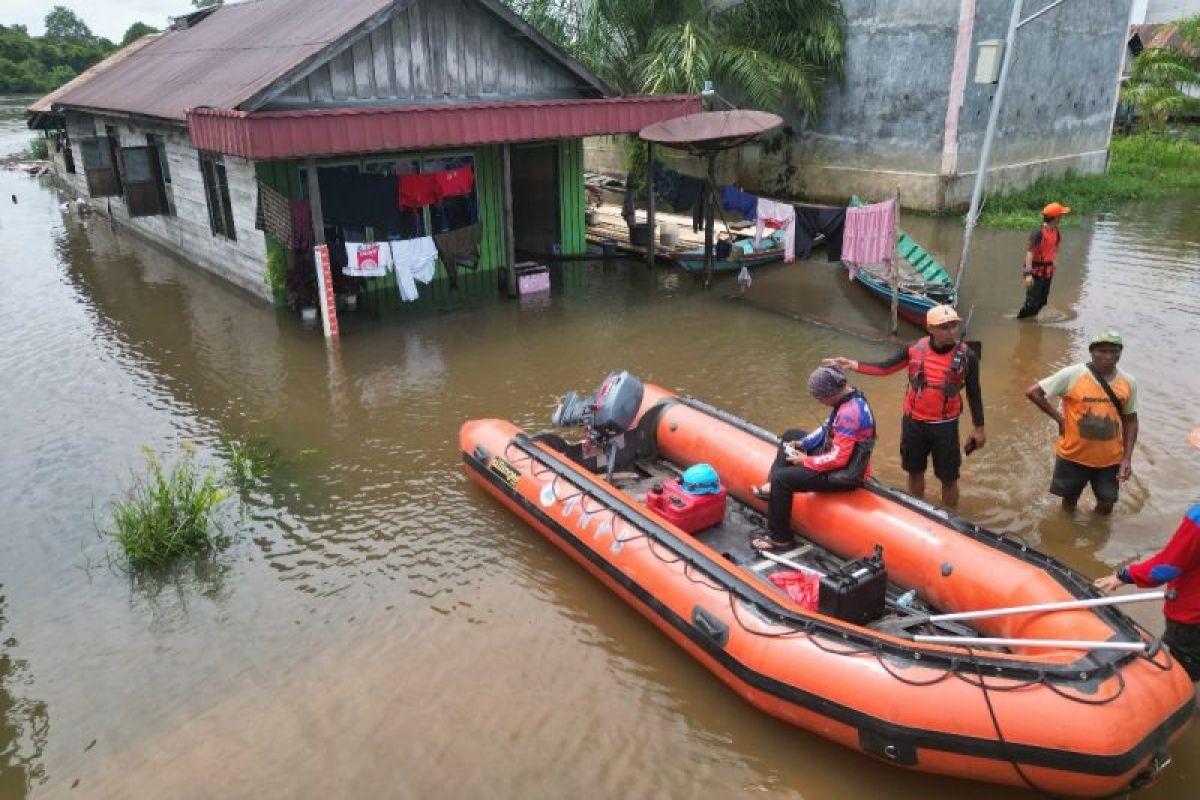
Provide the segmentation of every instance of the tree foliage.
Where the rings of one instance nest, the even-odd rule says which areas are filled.
[[[157,33],[158,29],[155,28],[139,21],[132,24],[125,33],[120,43],[120,47],[126,46],[148,34]]]
[[[86,42],[91,41],[95,38],[90,29],[73,11],[64,6],[56,5],[47,14],[45,18],[45,39],[79,42]]]
[[[791,102],[810,114],[819,112],[823,85],[829,78],[841,78],[844,59],[844,17],[839,0],[744,0],[730,5],[709,0],[591,0],[580,13],[579,4],[564,0],[509,0],[512,7],[551,40],[561,45],[601,77],[625,93],[700,93],[706,79],[758,108],[777,110]]]
[[[223,4],[223,0],[192,0],[192,5],[197,8],[200,9],[221,5]]]
[[[1182,46],[1146,48],[1134,59],[1132,71],[1121,91],[1121,101],[1134,105],[1151,126],[1160,127],[1172,120],[1188,116],[1200,115],[1200,58],[1195,54],[1200,53],[1200,14],[1179,23],[1178,32]]]
[[[47,34],[41,37],[31,37],[23,25],[0,26],[0,93],[47,93],[67,82],[117,49],[117,45],[105,38],[95,36],[86,25],[72,11],[57,5],[46,17]],[[138,21],[126,32],[125,40],[130,42],[133,32],[145,33],[155,30]]]

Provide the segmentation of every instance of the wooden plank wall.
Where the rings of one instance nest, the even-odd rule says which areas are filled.
[[[414,0],[396,10],[390,20],[328,62],[317,67],[263,108],[339,105],[349,102],[440,101],[446,99],[550,98],[579,97],[583,89],[579,78],[475,3],[464,0]]]
[[[271,299],[271,293],[265,282],[266,241],[263,233],[254,228],[255,207],[257,192],[253,162],[233,156],[225,156],[224,160],[237,240],[231,240],[212,234],[197,151],[193,148],[185,128],[90,114],[71,114],[67,122],[76,158],[77,173],[68,176],[70,186],[93,206],[149,239],[262,299]],[[89,198],[78,143],[85,135],[104,135],[106,125],[114,127],[120,147],[145,146],[147,134],[156,134],[163,143],[170,175],[166,189],[173,214],[130,217],[123,196]]]

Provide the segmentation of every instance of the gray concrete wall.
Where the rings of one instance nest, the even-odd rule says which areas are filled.
[[[227,155],[224,159],[237,240],[214,235],[211,231],[198,154],[184,129],[166,125],[159,126],[122,119],[71,113],[66,118],[76,164],[76,174],[57,173],[67,186],[97,209],[152,241],[262,299],[271,300],[271,292],[265,281],[266,242],[264,234],[254,228],[254,221],[257,186],[253,162]],[[119,146],[145,146],[147,133],[157,134],[163,140],[171,179],[167,192],[172,214],[130,217],[124,200],[121,196],[89,198],[78,142],[87,136],[104,135],[106,124],[116,128]]]
[[[831,84],[826,89],[821,117],[813,121],[795,109],[786,111],[784,136],[747,149],[744,162],[747,180],[768,194],[839,200],[855,194],[873,197],[889,196],[899,187],[906,204],[916,199],[923,206],[934,203],[935,185],[923,186],[938,172],[960,6],[959,0],[842,0],[846,16],[846,75],[843,85]]]
[[[1004,38],[1011,5],[1009,0],[977,0],[966,86],[959,118],[958,155],[950,172],[943,174],[943,153],[961,0],[842,0],[847,17],[845,82],[827,87],[822,118],[812,121],[794,110],[785,113],[786,127],[780,137],[744,149],[742,182],[766,194],[838,201],[854,194],[876,200],[899,191],[903,205],[926,210],[966,205],[995,87],[973,84],[977,41]],[[1132,0],[1071,0],[1021,29],[993,154],[989,190],[1026,185],[1044,174],[1103,171]],[[1046,4],[1024,0],[1026,16]]]
[[[1104,171],[1107,161],[1107,151],[1128,27],[1131,0],[1070,0],[1018,30],[989,169],[989,191],[1028,183],[1042,175],[1063,173],[1069,169],[1084,173]],[[960,119],[957,175],[973,179],[985,133],[989,110],[995,87],[967,82]],[[1005,36],[1011,6],[1004,0],[978,0],[974,40],[1001,39]],[[1025,17],[1045,4],[1024,0]],[[959,190],[949,190],[947,201],[967,202]]]

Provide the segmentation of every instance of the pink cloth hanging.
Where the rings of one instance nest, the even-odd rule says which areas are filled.
[[[853,264],[880,264],[892,262],[895,243],[895,230],[897,218],[897,202],[893,200],[847,209],[843,241],[842,259]]]

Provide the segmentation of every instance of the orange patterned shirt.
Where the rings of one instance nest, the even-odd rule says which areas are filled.
[[[1079,364],[1065,368],[1038,383],[1049,398],[1061,398],[1062,414],[1064,418],[1064,433],[1057,439],[1056,452],[1061,458],[1090,467],[1106,467],[1120,464],[1124,455],[1120,414],[1085,364]],[[1137,414],[1137,388],[1134,378],[1118,368],[1116,377],[1108,383],[1122,404],[1125,414]]]

